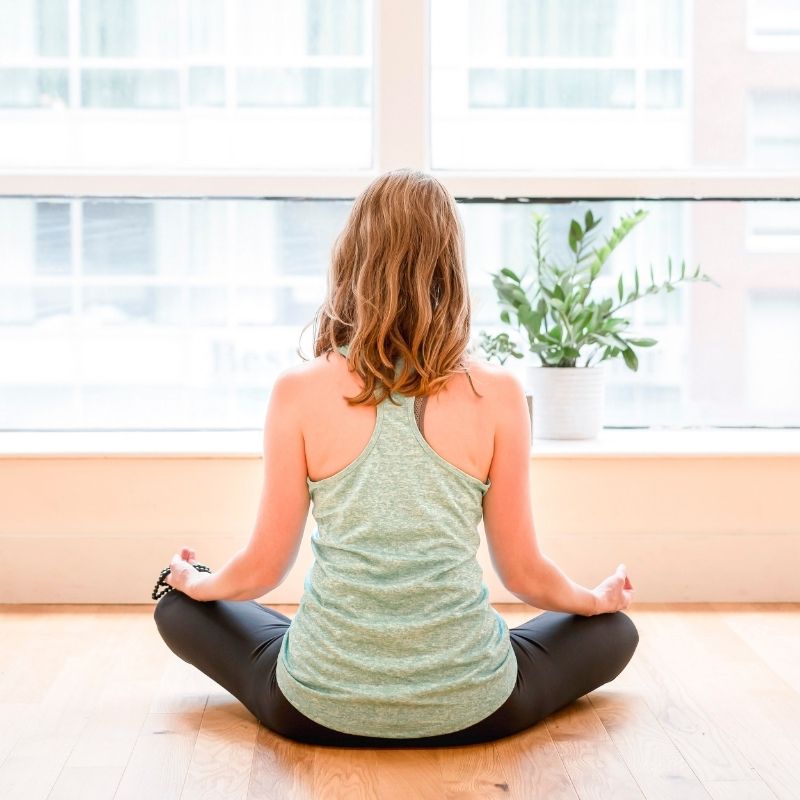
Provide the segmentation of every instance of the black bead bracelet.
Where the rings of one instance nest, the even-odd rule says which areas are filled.
[[[152,593],[152,599],[157,600],[176,588],[166,583],[166,578],[170,573],[170,567],[167,567],[162,570],[156,583]],[[211,572],[211,570],[208,566],[201,564],[192,564],[196,570],[203,572]]]

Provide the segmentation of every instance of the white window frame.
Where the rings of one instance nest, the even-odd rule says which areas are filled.
[[[430,0],[375,0],[373,19],[374,74],[373,87],[373,166],[370,170],[296,171],[263,170],[233,171],[51,170],[0,170],[0,196],[140,197],[353,198],[383,171],[404,167],[422,170],[437,177],[459,199],[567,198],[646,199],[800,199],[800,173],[702,170],[670,171],[461,171],[430,168],[429,95]]]

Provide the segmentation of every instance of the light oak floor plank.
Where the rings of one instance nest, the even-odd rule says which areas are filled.
[[[800,799],[800,604],[638,604],[628,612],[641,632],[637,653],[620,676],[519,734],[486,744],[452,748],[348,749],[295,744],[263,727],[237,700],[206,676],[173,655],[159,637],[152,618],[152,606],[50,605],[0,607],[0,796],[5,800],[109,800],[150,797],[166,800],[214,800],[379,798],[383,800],[489,798],[560,800],[635,798],[654,800],[750,800]],[[511,628],[542,613],[528,606],[495,605]],[[277,609],[292,617],[297,606],[282,606]]]
[[[216,800],[219,796],[233,800],[246,800],[259,725],[257,721],[244,706],[224,691],[214,691],[208,698],[197,739],[189,766],[187,779],[181,794],[181,800]]]
[[[776,797],[790,799],[800,797],[800,696],[780,672],[789,666],[782,662],[782,670],[777,672],[761,654],[735,631],[719,613],[700,605],[681,613],[668,612],[659,617],[657,625],[657,642],[655,646],[665,666],[684,687],[714,726],[750,764],[751,778],[765,783]],[[682,640],[686,652],[695,654],[691,660],[669,644]]]
[[[584,696],[549,716],[545,722],[579,797],[586,800],[597,798],[620,798],[642,800],[645,796],[616,746],[601,722],[587,696]]]

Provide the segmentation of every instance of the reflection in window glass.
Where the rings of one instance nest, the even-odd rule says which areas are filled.
[[[81,2],[20,0],[21,12],[9,8],[17,3],[0,4],[0,167],[46,168],[139,167],[170,170],[193,167],[298,169],[369,168],[372,162],[372,0],[306,0],[290,4],[280,0],[85,0]]]
[[[298,337],[324,298],[331,249],[348,216],[351,201],[285,200],[42,200],[0,199],[0,353],[5,368],[0,376],[0,428],[155,428],[260,428],[270,388],[280,370],[297,362]],[[531,267],[532,210],[548,213],[551,256],[560,263],[568,261],[567,233],[571,219],[591,210],[600,221],[599,241],[623,215],[642,207],[651,213],[615,251],[595,286],[599,297],[614,293],[620,273],[630,281],[637,266],[644,285],[651,263],[657,282],[665,277],[668,257],[691,268],[698,264],[720,284],[681,284],[676,292],[652,295],[630,306],[631,332],[658,339],[657,346],[640,350],[640,369],[634,374],[618,360],[608,362],[606,426],[800,425],[800,392],[797,347],[800,312],[800,269],[794,269],[800,232],[800,203],[791,201],[573,201],[552,204],[461,202],[476,346],[479,331],[508,332],[524,351],[525,337],[502,323],[490,273],[507,266],[522,274]],[[303,352],[310,357],[311,328],[304,332]],[[523,366],[512,358],[510,369]]]

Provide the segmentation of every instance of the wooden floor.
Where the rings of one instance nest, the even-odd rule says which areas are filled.
[[[349,750],[296,744],[267,730],[224,689],[170,653],[156,632],[151,606],[0,606],[0,799],[45,800],[119,798],[123,800],[290,798],[482,798],[608,798],[751,800],[800,798],[800,604],[637,604],[628,611],[640,630],[640,643],[632,661],[619,677],[524,732],[490,744],[438,749]],[[511,627],[538,613],[527,606],[496,606]],[[279,607],[291,617],[296,607]]]

